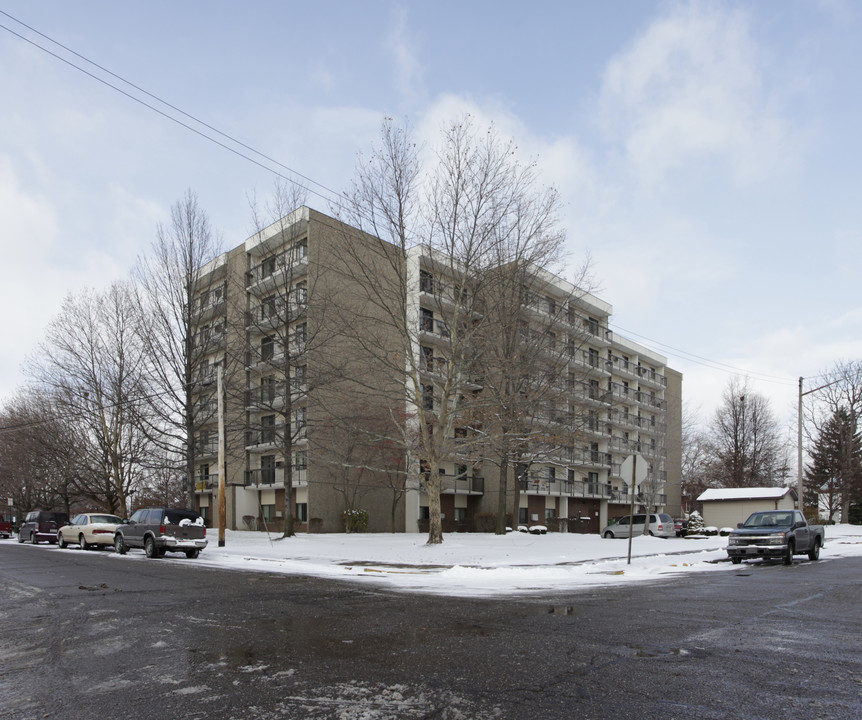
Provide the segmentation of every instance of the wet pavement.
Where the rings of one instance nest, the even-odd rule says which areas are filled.
[[[470,599],[411,594],[313,578],[209,569],[184,558],[148,560],[141,555],[118,557],[109,551],[65,550],[0,541],[0,706],[3,715],[20,719],[128,717],[267,720],[271,718],[443,719],[648,717],[677,718],[862,718],[862,614],[858,610],[862,559],[743,565],[736,572],[683,576],[666,582],[512,598]]]

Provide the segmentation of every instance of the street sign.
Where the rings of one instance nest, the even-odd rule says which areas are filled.
[[[647,477],[648,473],[648,464],[640,454],[629,455],[622,463],[620,475],[627,484],[631,484],[634,463],[637,457],[634,480],[636,489]]]

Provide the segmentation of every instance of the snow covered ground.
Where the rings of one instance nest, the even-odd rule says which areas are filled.
[[[207,530],[209,544],[195,563],[230,569],[306,575],[384,585],[401,590],[464,596],[519,594],[646,581],[695,572],[725,572],[735,568],[726,559],[727,537],[715,536],[700,539],[637,537],[633,540],[631,565],[627,563],[628,539],[602,539],[598,535],[560,534],[533,535],[515,532],[504,536],[485,534],[446,534],[442,545],[429,546],[422,534],[303,534],[286,540],[260,533],[227,530],[224,548],[218,548],[218,530]],[[862,526],[839,525],[827,527],[827,542],[821,553],[821,562],[849,556],[862,556]],[[125,557],[146,559],[136,551]],[[190,562],[181,556],[168,554],[179,562]],[[809,562],[805,556],[798,556],[797,562]]]

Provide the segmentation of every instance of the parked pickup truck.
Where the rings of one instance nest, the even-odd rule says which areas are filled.
[[[776,510],[754,512],[730,534],[727,551],[732,563],[737,564],[746,558],[782,558],[785,565],[790,565],[795,554],[807,554],[810,560],[817,560],[825,540],[825,531],[823,525],[809,525],[801,512],[797,510]]]

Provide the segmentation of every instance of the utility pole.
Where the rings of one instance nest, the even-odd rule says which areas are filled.
[[[807,391],[803,392],[803,377],[800,376],[798,382],[798,422],[797,476],[798,508],[804,513],[804,488],[802,462],[803,453],[802,448],[803,424],[803,396],[808,395],[836,384],[842,380],[839,379]]]
[[[218,521],[218,547],[225,547],[226,508],[225,485],[225,442],[224,409],[223,363],[218,363],[217,368],[217,402],[218,424],[218,495],[219,505],[218,510],[219,514]]]

